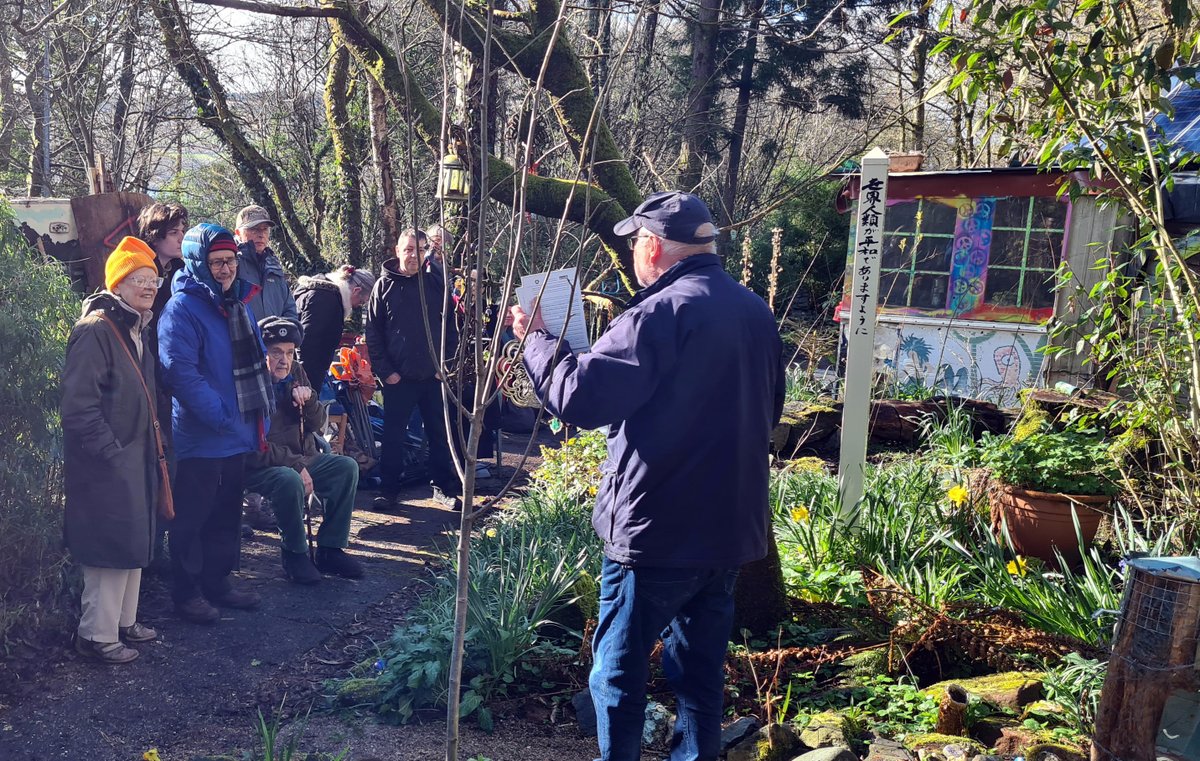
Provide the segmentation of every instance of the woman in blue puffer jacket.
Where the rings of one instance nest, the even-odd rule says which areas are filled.
[[[257,607],[261,598],[254,592],[234,589],[229,578],[238,558],[245,454],[261,448],[274,401],[260,333],[248,303],[258,290],[238,277],[238,253],[232,232],[218,225],[203,222],[187,231],[182,247],[184,266],[172,282],[172,297],[167,303],[158,323],[159,353],[165,379],[173,395],[172,422],[177,458],[175,518],[170,527],[169,543],[172,566],[172,596],[177,614],[195,623],[214,623],[220,616],[215,606],[247,609]]]

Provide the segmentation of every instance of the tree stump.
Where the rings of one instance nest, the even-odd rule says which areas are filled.
[[[1103,688],[1091,752],[1091,761],[1155,761],[1157,738],[1166,702],[1175,689],[1196,689],[1195,665],[1200,625],[1200,566],[1195,559],[1147,558],[1130,562],[1120,621]]]

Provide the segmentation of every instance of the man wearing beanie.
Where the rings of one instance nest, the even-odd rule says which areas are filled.
[[[299,317],[295,299],[288,284],[286,274],[278,258],[270,246],[271,232],[275,224],[264,207],[252,205],[240,210],[236,218],[235,237],[240,253],[241,278],[247,282],[258,286],[261,291],[251,300],[250,305],[259,319],[271,316],[283,317],[299,323]]]
[[[301,584],[316,584],[324,573],[358,579],[363,573],[359,563],[343,551],[347,545],[359,470],[357,462],[349,457],[321,452],[317,447],[314,436],[324,425],[324,411],[313,394],[293,394],[296,388],[307,390],[309,384],[301,364],[295,361],[295,351],[302,337],[298,324],[282,318],[270,317],[258,322],[267,350],[268,365],[274,382],[276,410],[271,418],[266,450],[253,453],[248,460],[247,488],[266,496],[275,513],[281,537],[281,555],[283,570],[291,581]],[[316,539],[315,567],[309,556],[304,522],[305,504],[314,493],[320,500],[325,512]]]
[[[139,655],[129,644],[155,640],[157,633],[137,621],[141,571],[150,562],[158,510],[169,518],[169,502],[160,490],[165,472],[155,412],[155,361],[144,336],[160,281],[156,270],[153,251],[138,238],[125,237],[107,259],[105,269],[106,289],[85,299],[81,318],[72,329],[63,370],[61,418],[64,436],[64,534],[67,547],[83,571],[81,617],[75,639],[77,652],[105,664],[127,663]]]
[[[172,596],[177,613],[188,622],[213,623],[221,616],[215,606],[246,609],[256,607],[261,600],[255,592],[234,589],[229,578],[238,558],[245,456],[265,446],[265,421],[274,411],[274,397],[258,327],[249,303],[259,289],[239,279],[237,248],[230,230],[206,222],[187,230],[182,247],[185,268],[173,280],[173,293],[158,324],[160,361],[174,398],[172,419],[177,461],[175,518],[168,533],[172,568]]]

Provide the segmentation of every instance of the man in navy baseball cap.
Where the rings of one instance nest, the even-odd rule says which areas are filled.
[[[600,761],[634,761],[640,757],[650,653],[661,638],[663,669],[677,696],[671,759],[716,759],[720,753],[725,655],[733,621],[733,590],[740,566],[766,556],[769,530],[769,439],[782,410],[786,385],[781,342],[773,314],[764,302],[726,274],[715,251],[717,231],[707,206],[693,194],[670,192],[653,194],[613,231],[630,237],[635,273],[642,288],[587,352],[575,355],[521,307],[512,307],[514,334],[525,341],[523,361],[538,396],[551,415],[582,428],[609,426],[606,467],[593,512],[593,524],[604,547],[590,689],[596,716]]]
[[[629,236],[644,228],[661,238],[687,244],[710,243],[716,239],[717,232],[709,209],[700,198],[692,194],[676,191],[653,193],[635,209],[633,215],[616,224],[613,231],[618,235]]]

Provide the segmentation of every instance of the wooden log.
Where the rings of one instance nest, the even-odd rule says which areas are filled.
[[[1194,559],[1146,558],[1130,562],[1120,621],[1102,692],[1091,750],[1091,761],[1156,761],[1155,745],[1167,699],[1178,688],[1196,689],[1195,664],[1200,625],[1200,571]]]
[[[962,686],[952,684],[947,686],[940,698],[935,732],[942,735],[962,736],[966,735],[966,724],[965,719],[968,703],[968,693]]]

